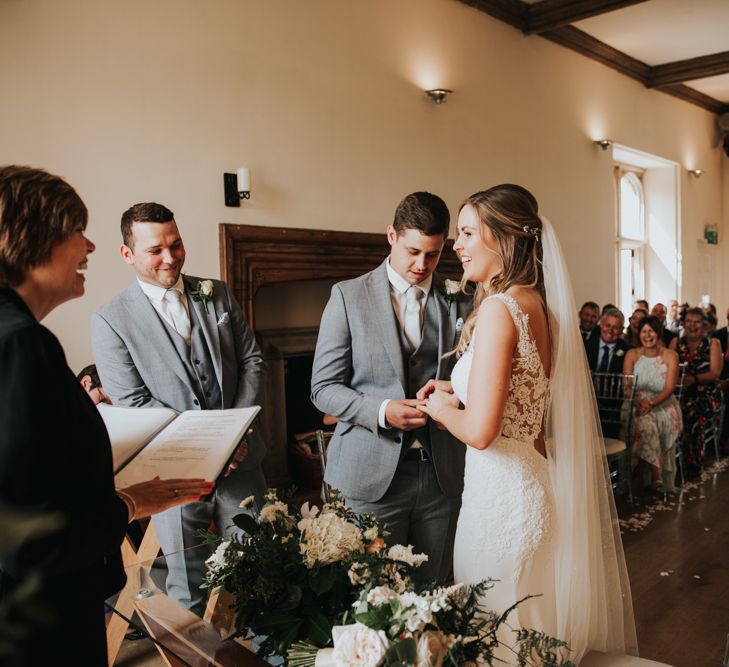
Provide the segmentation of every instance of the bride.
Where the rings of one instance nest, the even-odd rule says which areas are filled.
[[[503,184],[473,195],[460,208],[455,249],[463,264],[463,280],[477,283],[474,311],[466,322],[456,352],[460,356],[449,382],[430,381],[417,396],[428,400],[422,410],[468,446],[462,502],[455,543],[454,570],[456,582],[475,583],[489,577],[499,579],[484,601],[486,606],[500,613],[527,595],[540,595],[520,604],[508,618],[509,625],[540,630],[566,641],[572,650],[569,658],[578,664],[588,650],[638,654],[630,592],[595,404],[568,275],[555,233],[548,220],[539,217],[536,199],[522,186]],[[514,635],[503,625],[499,642],[514,644]],[[497,656],[508,660],[509,650],[503,646]]]

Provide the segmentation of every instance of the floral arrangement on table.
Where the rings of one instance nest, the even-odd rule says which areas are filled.
[[[460,584],[444,588],[425,584],[417,579],[417,568],[428,556],[414,553],[411,546],[395,545],[387,549],[382,528],[372,515],[355,515],[339,498],[319,508],[295,507],[290,496],[281,498],[271,490],[257,521],[247,514],[238,515],[233,522],[247,533],[243,538],[221,543],[209,560],[204,586],[211,588],[223,587],[233,595],[236,615],[236,635],[261,639],[259,654],[285,656],[289,667],[379,667],[436,667],[471,663],[492,664],[493,650],[499,644],[495,632],[518,603],[501,614],[482,608],[484,595],[493,584],[490,579],[472,587]],[[573,664],[561,656],[567,645],[538,631],[521,629],[515,632],[514,657],[517,665],[539,664],[567,667]],[[251,497],[240,504],[245,508],[254,502]]]

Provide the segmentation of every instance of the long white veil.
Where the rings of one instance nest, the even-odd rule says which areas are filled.
[[[552,363],[551,398],[546,417],[545,430],[550,473],[555,497],[557,528],[556,574],[557,637],[568,638],[574,653],[569,656],[578,664],[588,650],[638,654],[631,595],[597,409],[577,319],[577,310],[566,265],[552,225],[546,218],[542,218],[543,265],[549,323],[552,337]]]

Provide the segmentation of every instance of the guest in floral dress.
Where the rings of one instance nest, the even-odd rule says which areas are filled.
[[[641,346],[628,350],[624,364],[624,373],[636,375],[635,392],[635,413],[632,425],[632,455],[634,466],[634,487],[638,496],[642,490],[645,466],[650,465],[652,489],[674,491],[676,444],[682,430],[682,419],[680,407],[673,393],[678,381],[679,362],[677,353],[663,346],[663,324],[657,316],[650,316],[643,319],[637,327]]]
[[[701,464],[704,452],[703,428],[707,421],[715,416],[721,405],[722,397],[718,381],[722,366],[722,356],[719,340],[705,336],[706,314],[701,308],[691,308],[686,311],[684,324],[685,334],[671,342],[671,348],[677,351],[680,363],[687,363],[681,404],[684,425],[683,438],[684,461],[688,464],[688,472],[697,473]]]

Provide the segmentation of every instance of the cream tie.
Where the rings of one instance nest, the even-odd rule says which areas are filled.
[[[425,294],[421,288],[411,285],[405,293],[406,299],[406,304],[404,318],[404,333],[413,350],[417,349],[420,344],[422,335],[421,330],[421,299]]]
[[[189,316],[181,300],[181,293],[174,289],[168,289],[164,296],[164,299],[167,305],[166,312],[170,318],[175,329],[183,338],[188,345],[190,344],[191,330],[191,326]]]

